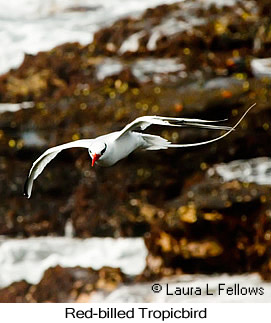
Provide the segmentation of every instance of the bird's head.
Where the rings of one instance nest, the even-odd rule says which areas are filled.
[[[94,166],[95,162],[101,158],[104,154],[107,148],[107,145],[105,143],[101,142],[96,142],[92,144],[89,150],[89,154],[92,159],[92,167]]]

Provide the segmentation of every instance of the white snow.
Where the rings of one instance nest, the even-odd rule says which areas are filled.
[[[122,71],[123,69],[123,64],[118,60],[111,58],[105,58],[101,64],[97,65],[96,69],[96,73],[97,79],[101,81],[105,78],[112,75],[116,74]]]
[[[7,72],[11,68],[17,67],[22,61],[25,53],[31,54],[35,54],[39,51],[49,50],[56,46],[66,42],[71,42],[78,41],[84,45],[92,41],[94,33],[100,28],[111,24],[118,19],[122,17],[131,15],[136,16],[143,12],[147,8],[156,6],[163,3],[172,3],[176,1],[172,0],[128,0],[124,2],[123,0],[50,0],[46,1],[40,0],[0,0],[0,41],[1,45],[0,56],[0,74]],[[86,7],[87,10],[73,10],[71,8]]]
[[[182,63],[180,63],[179,59],[173,58],[140,58],[131,63],[127,64],[127,67],[130,67],[134,76],[142,82],[150,81],[151,80],[155,82],[157,77],[160,77],[164,74],[179,72],[183,72],[187,67]],[[114,58],[105,58],[101,63],[97,65],[96,69],[96,73],[98,80],[102,80],[106,77],[118,73],[124,69],[126,65],[125,62]]]
[[[174,58],[147,58],[143,59],[144,58],[137,60],[132,66],[132,71],[133,73],[141,82],[145,82],[151,80],[156,81],[158,76],[159,77],[163,74],[178,72],[179,71],[180,72],[184,70],[185,69],[185,65],[179,62],[179,60]]]
[[[21,109],[25,109],[34,107],[34,103],[32,102],[23,102],[21,103],[16,104],[10,103],[0,103],[0,113],[7,112],[13,112],[17,111]]]
[[[91,267],[94,269],[99,269],[104,266],[120,267],[124,273],[131,275],[139,274],[145,268],[145,258],[147,254],[143,239],[139,238],[121,238],[117,239],[109,238],[99,238],[79,239],[63,237],[38,237],[40,238],[17,239],[9,239],[0,241],[0,287],[4,287],[16,281],[25,280],[30,283],[38,283],[42,277],[45,270],[51,267],[58,265],[65,267],[72,267],[76,266]]]
[[[128,37],[122,44],[119,50],[119,53],[122,54],[125,52],[136,52],[139,48],[139,40],[146,34],[145,31],[141,31],[136,33]]]
[[[251,68],[253,73],[255,77],[259,78],[264,77],[271,78],[271,58],[267,58],[263,59],[252,59],[251,64]]]
[[[237,160],[227,163],[222,163],[215,166],[209,170],[210,175],[215,171],[225,182],[230,181],[236,179],[245,182],[249,183],[251,182],[256,183],[262,185],[271,185],[271,158],[267,157],[259,157],[254,159],[242,160]]]

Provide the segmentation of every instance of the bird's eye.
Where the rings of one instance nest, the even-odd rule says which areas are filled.
[[[102,153],[103,155],[106,150],[107,146],[105,143],[105,148],[101,151],[101,155]]]

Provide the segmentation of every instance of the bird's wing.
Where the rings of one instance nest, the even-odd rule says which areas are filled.
[[[132,122],[124,127],[119,133],[116,139],[117,139],[126,133],[137,129],[144,130],[151,125],[157,125],[177,127],[183,127],[187,126],[217,130],[231,130],[231,127],[213,125],[209,124],[226,120],[227,119],[221,120],[215,120],[213,121],[197,119],[181,118],[168,117],[154,116],[143,116],[136,119]]]
[[[25,183],[24,190],[24,195],[28,198],[30,198],[33,184],[34,180],[40,175],[46,166],[51,160],[55,158],[58,153],[65,149],[74,148],[74,147],[89,148],[91,143],[92,139],[81,139],[83,140],[79,140],[60,145],[50,148],[43,153],[33,164],[29,172],[28,177]]]

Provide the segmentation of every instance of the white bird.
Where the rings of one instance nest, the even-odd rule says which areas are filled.
[[[113,165],[122,159],[126,157],[132,152],[138,148],[149,150],[156,150],[172,148],[193,147],[211,143],[221,139],[230,134],[240,123],[249,111],[256,104],[253,104],[242,116],[238,122],[232,127],[212,125],[210,123],[222,121],[222,120],[211,121],[198,119],[181,118],[154,116],[143,116],[136,119],[119,131],[100,136],[94,139],[84,139],[71,142],[50,148],[43,153],[33,164],[29,172],[24,188],[24,195],[28,198],[30,198],[34,180],[38,177],[49,162],[56,157],[58,153],[65,149],[77,147],[88,149],[89,154],[92,159],[92,167],[95,163],[101,166],[107,167]],[[144,130],[151,125],[156,125],[176,127],[181,127],[188,126],[200,128],[205,128],[215,130],[227,130],[225,134],[210,140],[201,142],[185,144],[173,144],[169,141],[159,136],[134,131],[137,130]]]

